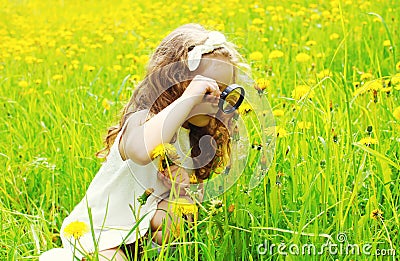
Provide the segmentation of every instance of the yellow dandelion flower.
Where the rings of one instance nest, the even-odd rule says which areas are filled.
[[[35,62],[36,60],[36,58],[32,56],[27,56],[25,57],[25,61],[27,64],[31,64]]]
[[[255,18],[254,20],[253,18],[252,24],[255,25],[261,25],[265,22],[263,20],[259,18]]]
[[[266,135],[271,136],[275,136],[279,138],[284,138],[288,136],[288,132],[281,126],[272,126],[265,129],[265,131]]]
[[[392,87],[386,87],[379,90],[382,92],[384,92],[388,94],[392,91]]]
[[[361,87],[355,90],[354,95],[355,96],[366,93],[366,92],[373,91],[378,91],[382,89],[383,87],[383,86],[382,82],[377,80],[372,80],[374,81],[369,81],[367,82]]]
[[[311,122],[299,121],[301,122],[298,122],[297,126],[302,130],[309,129],[311,128]]]
[[[276,132],[276,136],[279,138],[284,138],[288,136],[288,132],[283,127],[279,126],[277,126]]]
[[[95,67],[94,66],[86,65],[86,63],[83,67],[83,71],[86,72],[88,71],[91,72],[95,70]]]
[[[25,92],[23,92],[24,95],[28,95],[35,94],[37,93],[36,89],[32,88],[28,88],[30,89]]]
[[[256,85],[254,87],[257,91],[261,92],[266,89],[266,88],[270,86],[270,81],[268,79],[264,78],[259,78],[258,80],[257,78]]]
[[[122,66],[120,65],[113,65],[113,67],[112,67],[114,71],[121,71],[122,70]]]
[[[390,40],[386,40],[383,42],[383,46],[386,47],[390,47],[391,45],[391,44]]]
[[[315,13],[311,15],[310,18],[312,20],[318,20],[320,17],[320,15],[316,13]]]
[[[239,114],[245,116],[243,115],[247,115],[249,112],[253,111],[253,110],[252,106],[248,103],[242,103],[240,107],[238,108],[238,112]]]
[[[27,81],[23,80],[22,80],[18,82],[18,86],[24,88],[28,87],[29,85],[29,83]]]
[[[373,78],[371,77],[373,77],[371,73],[367,72],[368,73],[364,73],[360,76],[360,80],[363,81],[368,80]]]
[[[78,69],[80,62],[77,60],[72,60],[71,63],[73,69]]]
[[[107,98],[104,98],[102,102],[102,105],[105,110],[110,110],[111,106],[110,107],[110,103]]]
[[[400,121],[400,106],[396,108],[395,108],[393,112],[393,116],[396,117],[394,118]]]
[[[330,20],[332,17],[331,11],[330,13],[328,10],[324,10],[322,13],[322,16],[325,18]]]
[[[383,213],[380,209],[376,209],[372,211],[370,215],[371,218],[376,220],[378,221],[382,219],[383,219]]]
[[[361,94],[363,94],[367,91],[363,88],[359,88],[355,90],[353,94],[353,96],[357,96]]]
[[[368,146],[378,144],[378,140],[375,138],[369,137],[365,137],[367,138],[363,138],[359,141],[358,142],[358,143]]]
[[[283,16],[281,15],[272,15],[271,20],[274,21],[283,21]]]
[[[278,110],[273,110],[273,116],[278,117],[284,116],[284,111],[280,109],[276,109]]]
[[[177,214],[178,216],[185,215],[191,215],[196,214],[198,210],[196,204],[189,202],[189,200],[185,198],[179,198],[174,201],[173,202],[173,212]]]
[[[310,86],[304,85],[299,85],[295,87],[295,88],[292,92],[291,96],[296,100],[298,100],[302,99],[306,97],[310,98],[310,99],[314,97],[314,93]]]
[[[330,40],[335,40],[340,38],[340,35],[336,33],[332,33],[329,37]]]
[[[140,55],[138,59],[138,62],[141,64],[147,64],[148,60],[149,60],[149,56],[147,55]]]
[[[172,152],[176,152],[176,150],[174,146],[172,144],[168,143],[162,143],[155,147],[151,154],[151,158],[154,159],[158,157],[160,157],[164,158],[167,153]]]
[[[373,19],[373,22],[380,23],[383,21],[379,18],[377,17]]]
[[[390,81],[392,85],[396,85],[400,84],[400,73],[397,73],[396,75],[392,77]]]
[[[129,78],[129,82],[134,83],[139,81],[140,80],[140,76],[135,74],[133,76],[132,74]]]
[[[257,61],[261,61],[263,58],[263,54],[261,52],[257,51],[256,52],[252,52],[249,57],[251,59],[249,60]]]
[[[305,53],[300,53],[296,55],[296,61],[300,63],[304,63],[309,61],[311,59],[310,55],[309,55]]]
[[[196,177],[195,172],[193,172],[190,176],[190,184],[197,184],[198,182],[197,175]]]
[[[75,237],[73,238],[78,239],[80,238],[84,235],[89,232],[89,228],[87,224],[83,222],[79,221],[74,221],[67,225],[64,229],[64,235],[68,238]]]
[[[278,50],[275,50],[271,51],[269,55],[269,59],[275,59],[280,58],[284,56],[284,53],[282,51]]]
[[[354,88],[359,88],[360,86],[360,82],[354,82],[352,83]]]
[[[153,160],[159,157],[160,158],[159,165],[158,167],[159,171],[164,171],[167,167],[178,163],[179,156],[176,151],[176,149],[173,145],[169,143],[164,143],[166,144],[161,144],[155,147],[153,151],[151,153],[151,159]]]
[[[315,79],[308,79],[307,81],[307,85],[311,86],[316,84],[317,83]]]
[[[325,77],[331,77],[333,76],[332,72],[328,69],[325,69],[323,70],[317,74],[317,77],[321,79]]]
[[[38,85],[40,85],[42,81],[41,79],[37,79],[33,81],[35,82],[34,83]]]
[[[317,42],[313,40],[310,40],[306,42],[306,46],[310,46],[309,47],[317,45]]]
[[[125,59],[130,59],[137,60],[138,59],[134,54],[130,53],[125,55]]]
[[[114,37],[110,35],[106,35],[103,37],[103,41],[104,41],[108,44],[110,44],[114,42]]]
[[[399,71],[400,71],[400,60],[396,65],[396,70]]]
[[[58,81],[63,79],[63,75],[59,74],[55,74],[57,75],[53,75],[52,78],[53,80]]]
[[[377,91],[383,88],[382,82],[380,81],[376,80],[374,81],[370,81],[365,83],[363,87],[364,88],[365,88],[369,91]]]
[[[286,45],[284,44],[288,43],[289,40],[287,39],[289,38],[283,37],[278,41],[278,44],[282,45]]]
[[[391,86],[391,79],[387,79],[383,80],[383,84],[385,88],[385,85],[387,87]]]

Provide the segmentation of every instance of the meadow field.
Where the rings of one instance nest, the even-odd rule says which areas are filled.
[[[102,163],[94,154],[102,148],[107,128],[118,123],[120,113],[136,86],[143,78],[149,56],[165,35],[184,23],[200,23],[207,28],[224,32],[229,41],[234,42],[252,70],[253,86],[247,86],[252,110],[241,116],[247,129],[249,148],[248,161],[240,161],[244,174],[232,187],[211,203],[206,201],[199,208],[198,225],[183,231],[176,240],[177,250],[162,252],[158,260],[399,260],[400,252],[400,56],[397,47],[400,42],[400,8],[396,0],[365,1],[361,0],[238,1],[207,0],[201,1],[142,0],[98,1],[0,0],[0,172],[2,176],[0,190],[0,260],[36,260],[42,251],[61,246],[60,229],[63,220],[84,195],[87,187]],[[254,186],[249,186],[248,178],[258,174],[262,179]],[[276,128],[267,127],[263,124],[272,113]],[[275,135],[274,148],[265,144],[265,136]],[[148,249],[145,259],[153,253]]]

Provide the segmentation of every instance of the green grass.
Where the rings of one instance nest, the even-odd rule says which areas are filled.
[[[400,250],[399,219],[400,119],[392,113],[400,104],[399,55],[395,53],[398,44],[400,10],[396,1],[274,1],[270,3],[245,1],[204,1],[200,4],[193,2],[140,2],[76,1],[1,1],[0,13],[0,163],[2,176],[0,190],[0,260],[28,260],[37,258],[40,252],[60,245],[59,230],[63,220],[82,197],[101,163],[94,155],[100,149],[107,127],[117,123],[120,112],[138,81],[143,77],[147,57],[167,33],[183,23],[197,22],[226,33],[228,39],[237,44],[240,51],[252,66],[254,79],[267,78],[270,84],[260,97],[254,91],[250,101],[256,108],[250,115],[243,117],[248,126],[251,140],[265,131],[252,127],[250,119],[258,119],[266,127],[262,112],[267,109],[266,98],[274,110],[283,110],[283,115],[275,118],[276,124],[287,132],[277,138],[273,161],[265,177],[257,187],[249,188],[248,179],[255,173],[261,173],[261,166],[255,166],[259,151],[250,150],[255,159],[238,182],[220,197],[223,203],[223,212],[210,215],[208,202],[200,210],[199,225],[176,242],[181,244],[175,254],[162,255],[159,259],[192,260],[199,256],[206,260],[355,260],[398,259]],[[397,257],[331,254],[327,251],[322,255],[282,255],[274,248],[273,254],[260,255],[257,249],[263,243],[301,246],[312,243],[319,247],[330,239],[335,244],[339,233],[345,233],[349,244],[372,245],[371,251],[394,248]],[[367,84],[372,80],[391,80],[391,91],[373,90],[354,96],[356,82]],[[303,100],[292,99],[293,88],[306,84],[312,89]],[[368,146],[359,143],[361,138],[373,137],[379,143]],[[296,61],[296,55],[301,52],[310,55],[310,60],[303,63]],[[275,59],[268,58],[272,50],[282,50],[283,57]],[[377,209],[382,211],[383,219],[373,219],[370,214]],[[317,75],[324,69],[329,69],[332,75],[326,79]],[[253,52],[262,52],[262,60],[250,59]],[[366,72],[372,73],[370,79],[360,80]],[[300,122],[309,122],[310,128],[305,130]],[[391,39],[391,46],[384,46],[384,41]],[[123,80],[130,74],[131,78],[123,85]],[[384,23],[376,16],[369,12],[381,15]],[[269,153],[264,143],[262,153]],[[238,162],[237,168],[243,167],[244,162]],[[227,211],[234,203],[234,211]]]

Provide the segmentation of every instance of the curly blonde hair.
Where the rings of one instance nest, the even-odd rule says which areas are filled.
[[[182,95],[195,73],[189,71],[187,64],[188,52],[196,46],[204,43],[207,39],[209,31],[197,24],[186,24],[176,29],[164,38],[151,57],[148,64],[145,78],[136,88],[130,100],[126,105],[123,110],[119,125],[110,127],[107,135],[105,139],[105,148],[97,153],[97,156],[102,157],[107,156],[111,147],[114,142],[117,135],[128,118],[134,112],[142,110],[149,110],[151,116],[158,113]],[[189,136],[191,148],[191,155],[194,161],[195,173],[198,179],[207,179],[210,175],[211,171],[228,164],[231,149],[230,138],[230,132],[224,124],[216,118],[212,117],[208,125],[204,127],[199,127],[189,124]],[[214,149],[215,154],[210,162],[202,167],[200,162],[196,162],[195,158],[200,155],[199,140],[203,135],[210,135],[215,141],[210,140],[211,145]],[[217,48],[208,55],[222,56],[228,58],[232,65],[238,65],[243,59],[236,50],[233,44],[227,43],[222,47]]]

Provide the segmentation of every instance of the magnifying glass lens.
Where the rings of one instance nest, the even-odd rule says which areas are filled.
[[[243,101],[245,93],[243,87],[240,86],[236,84],[232,84],[227,87],[222,93],[220,99],[219,106],[221,110],[225,113],[231,113],[237,109],[241,104]]]
[[[237,89],[235,89],[227,95],[227,96],[224,100],[223,107],[223,111],[226,112],[231,111],[238,107],[237,104],[241,96],[241,92]]]

